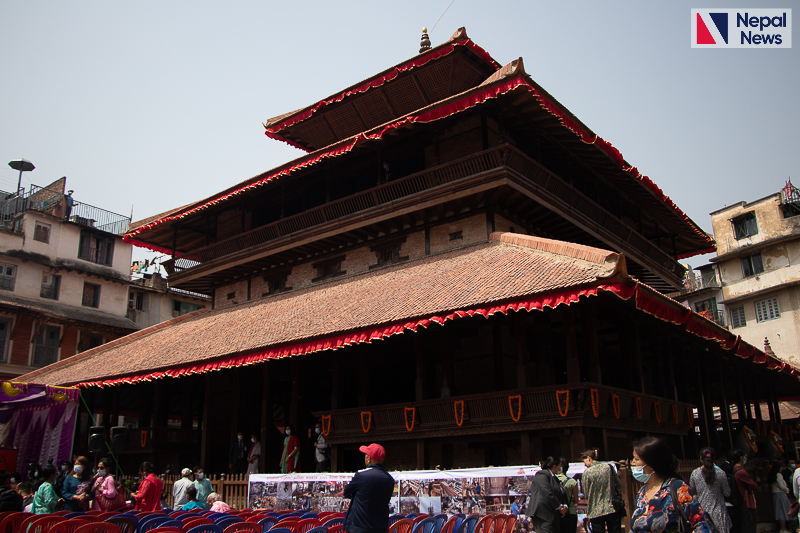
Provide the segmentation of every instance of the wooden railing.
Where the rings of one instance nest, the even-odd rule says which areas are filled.
[[[334,444],[363,438],[365,433],[375,437],[416,438],[458,431],[465,434],[490,432],[505,428],[518,427],[522,429],[529,425],[540,427],[564,427],[588,425],[607,427],[621,427],[657,433],[685,433],[693,422],[692,406],[686,403],[590,383],[561,385],[456,397],[442,398],[410,403],[374,406],[312,413],[318,417],[324,417],[323,430],[328,430],[327,440]]]
[[[221,495],[224,502],[235,509],[243,509],[247,507],[248,474],[241,474],[229,475],[223,474],[220,476],[213,475],[208,478],[212,485],[214,491]],[[174,503],[173,492],[173,485],[181,477],[176,475],[161,475],[160,478],[164,481],[164,486],[163,490],[168,504],[173,507]],[[124,481],[129,487],[136,483],[140,480],[132,476],[120,476],[120,480]]]
[[[590,198],[521,151],[507,144],[503,144],[481,152],[425,170],[282,219],[176,257],[161,263],[170,274],[184,271],[200,265],[205,262],[235,253],[288,235],[378,207],[427,190],[486,172],[506,168],[511,169],[551,195],[574,215],[584,220],[587,224],[611,234],[621,241],[629,244],[640,253],[648,257],[656,265],[673,276],[680,277],[683,269],[674,259]]]

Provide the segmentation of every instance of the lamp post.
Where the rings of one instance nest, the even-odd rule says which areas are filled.
[[[13,160],[8,163],[9,167],[15,170],[19,170],[18,186],[16,195],[15,210],[15,216],[19,209],[19,199],[21,187],[21,183],[22,173],[26,171],[33,171],[35,167],[32,162],[24,159],[19,159],[17,160]]]

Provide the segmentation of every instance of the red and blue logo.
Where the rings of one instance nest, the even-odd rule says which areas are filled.
[[[791,9],[754,8],[724,9],[691,9],[691,48],[791,48]]]

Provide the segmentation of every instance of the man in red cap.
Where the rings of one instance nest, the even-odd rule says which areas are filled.
[[[365,454],[365,462],[366,468],[356,473],[344,489],[343,496],[352,499],[343,524],[343,530],[352,533],[386,533],[389,526],[389,504],[394,488],[394,480],[382,465],[385,458],[385,449],[380,445],[374,443],[368,446],[362,446],[358,449]]]

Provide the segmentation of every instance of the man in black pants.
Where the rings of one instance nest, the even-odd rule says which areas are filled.
[[[385,458],[385,450],[380,444],[372,444],[368,446],[361,446],[359,450],[365,454],[365,462],[366,468],[356,473],[343,491],[343,498],[352,499],[343,524],[343,531],[354,533],[386,533],[389,526],[389,503],[394,489],[395,481],[382,465]]]

